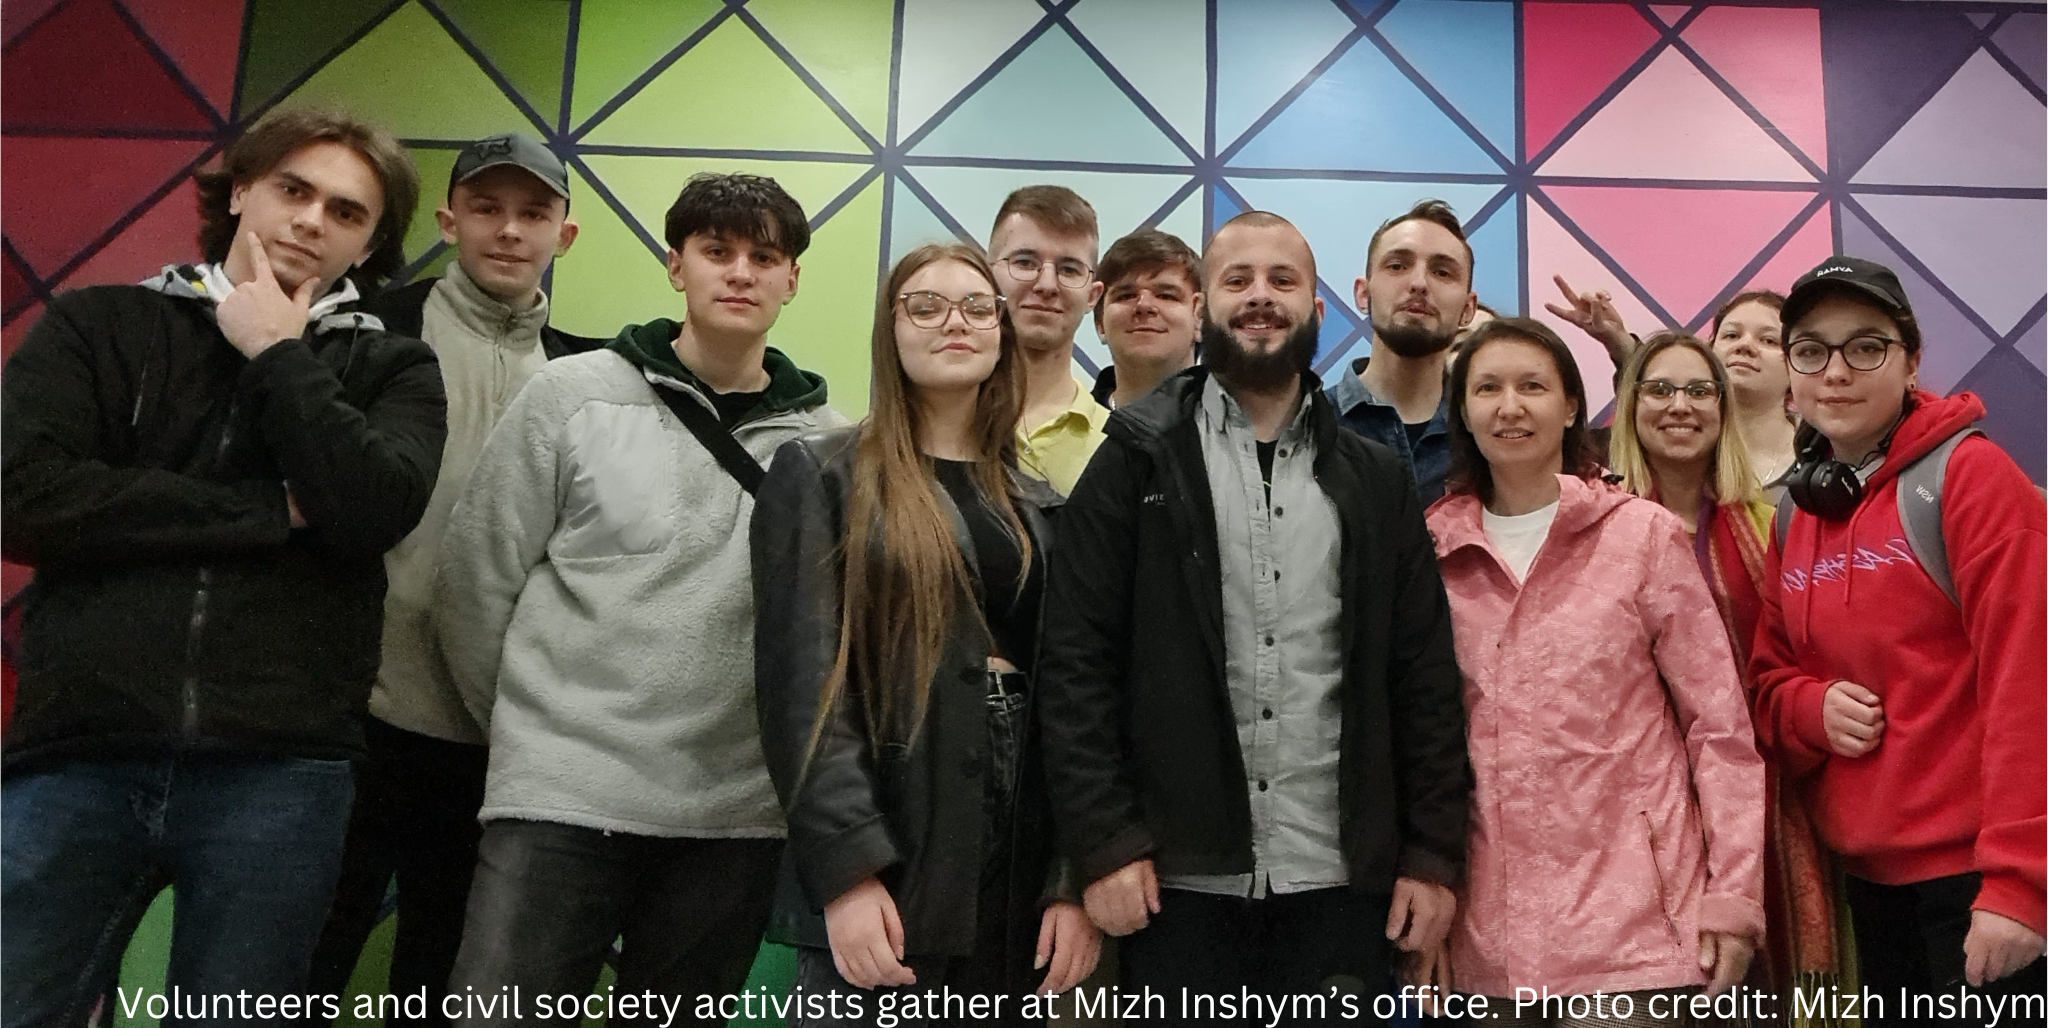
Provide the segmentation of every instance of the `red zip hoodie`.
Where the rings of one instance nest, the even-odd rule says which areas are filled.
[[[1943,398],[1921,391],[1854,513],[1833,522],[1800,511],[1792,518],[1782,552],[1775,546],[1752,661],[1756,685],[1754,714],[1760,741],[1800,777],[1819,831],[1852,872],[1875,883],[1902,884],[1973,871],[1984,875],[1974,906],[2013,918],[2038,933],[2048,927],[2048,818],[2044,813],[2044,739],[2048,739],[2048,505],[2006,452],[1980,435],[1961,442],[1950,458],[1943,495],[1943,531],[1960,608],[1950,602],[1914,558],[1898,512],[1896,475],[1904,466],[1986,413],[1973,393]],[[1876,751],[1860,758],[1836,756],[1826,743],[1822,699],[1830,684],[1846,679],[1881,696],[1886,727]]]

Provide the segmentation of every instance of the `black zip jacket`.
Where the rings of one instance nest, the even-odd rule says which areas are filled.
[[[962,956],[974,951],[987,820],[982,782],[987,730],[985,667],[993,646],[972,592],[960,592],[922,724],[914,736],[902,725],[881,734],[885,739],[913,738],[873,751],[859,705],[844,695],[825,720],[815,756],[809,749],[822,689],[836,656],[843,585],[840,563],[857,425],[802,436],[780,447],[757,496],[750,537],[756,598],[756,689],[764,755],[789,821],[789,845],[770,938],[803,945],[827,946],[823,906],[870,876],[879,876],[897,905],[909,955]],[[1053,862],[1035,741],[1026,737],[1012,838],[1005,964],[1029,969]],[[1037,480],[1013,475],[1013,501],[1035,547],[1045,548],[1052,535],[1047,515],[1061,500]],[[976,567],[970,529],[943,489],[932,484],[942,508],[953,512],[954,536],[971,568]]]
[[[1161,874],[1244,874],[1254,869],[1247,780],[1224,670],[1222,590],[1215,517],[1195,416],[1208,371],[1198,367],[1172,377],[1148,397],[1111,415],[1100,447],[1066,503],[1050,562],[1036,687],[1052,810],[1059,844],[1085,885],[1147,855]],[[1462,871],[1472,782],[1448,602],[1413,484],[1401,460],[1385,448],[1342,431],[1319,387],[1305,379],[1317,479],[1340,519],[1343,678],[1339,780],[1340,842],[1354,890],[1388,893],[1397,875],[1453,885]]]
[[[376,294],[361,305],[361,310],[378,318],[387,331],[417,339],[422,338],[424,306],[438,278],[428,278]],[[550,360],[603,348],[610,340],[575,335],[564,332],[549,324],[541,329],[541,345],[546,358]]]
[[[248,361],[224,339],[206,301],[126,285],[77,290],[54,300],[0,375],[0,549],[37,570],[24,605],[18,701],[5,738],[6,768],[67,756],[119,756],[184,749],[340,759],[362,754],[360,721],[379,656],[384,578],[382,554],[416,526],[435,482],[445,431],[445,399],[434,355],[423,343],[380,330],[358,315],[337,315]],[[287,482],[309,528],[289,528]]]

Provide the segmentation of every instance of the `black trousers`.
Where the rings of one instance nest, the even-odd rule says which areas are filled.
[[[521,1006],[471,1007],[460,1022],[479,1025],[578,1024],[583,1011],[561,1012],[565,998],[589,996],[614,939],[622,941],[613,997],[649,994],[672,1002],[673,1018],[667,1004],[613,1011],[608,1024],[725,1024],[724,1018],[695,1019],[699,997],[739,992],[756,956],[769,913],[782,839],[653,837],[545,822],[504,819],[485,824],[462,943],[449,989],[463,1000],[504,996],[517,986]]]
[[[313,993],[343,996],[367,936],[373,931],[394,875],[398,886],[398,919],[391,961],[389,993],[402,998],[426,990],[426,1017],[393,1016],[386,1023],[447,1025],[440,1006],[459,947],[481,828],[476,819],[483,797],[487,760],[485,746],[451,742],[399,729],[373,717],[365,720],[368,759],[359,766],[339,881],[314,957],[310,981]]]
[[[1384,933],[1391,897],[1337,888],[1252,899],[1162,888],[1160,909],[1143,929],[1121,940],[1122,986],[1126,993],[1145,986],[1164,996],[1169,1014],[1178,1020],[1208,1023],[1272,1023],[1274,1003],[1285,997],[1320,995],[1327,1004],[1324,1014],[1290,1001],[1280,1009],[1280,1023],[1294,1025],[1384,1023],[1373,1015],[1373,999],[1387,989],[1391,956]],[[1271,998],[1263,1009],[1246,1010],[1245,994]],[[1346,1018],[1343,996],[1353,997],[1355,1017]],[[1217,1000],[1227,998],[1237,1009],[1225,1011]],[[1205,996],[1213,1006],[1193,1005]]]
[[[1985,997],[2042,996],[2048,981],[2048,962],[2038,959],[2010,976],[1974,990],[1966,987],[1964,943],[1971,923],[1971,904],[1979,891],[1981,875],[1969,873],[1902,885],[1885,885],[1847,876],[1847,896],[1850,905],[1863,986],[1883,1000],[1882,1017],[1871,1017],[1876,1010],[1865,1011],[1864,1025],[1914,1025],[1938,1023],[1926,1010],[1901,1009],[1901,988],[1909,996],[1956,995],[1959,989]],[[1985,1018],[1971,1017],[1956,1022],[1984,1023]]]

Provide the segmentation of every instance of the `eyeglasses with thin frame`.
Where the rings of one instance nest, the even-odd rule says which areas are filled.
[[[996,262],[1003,265],[1012,278],[1020,282],[1031,283],[1038,280],[1047,262],[1033,253],[1020,253],[1001,258]],[[1054,265],[1056,281],[1063,287],[1071,289],[1083,289],[1092,281],[1093,269],[1083,263],[1072,260],[1063,260]]]
[[[1857,336],[1841,344],[1829,344],[1816,339],[1804,338],[1793,341],[1785,350],[1792,371],[1807,375],[1821,374],[1826,369],[1836,353],[1840,353],[1847,367],[1857,371],[1876,371],[1885,364],[1891,347],[1904,345],[1902,341],[1879,335]]]
[[[914,326],[926,328],[942,327],[954,309],[959,309],[966,324],[974,329],[986,329],[998,327],[1004,300],[999,296],[976,291],[956,300],[933,291],[922,290],[899,294],[897,299],[904,313]]]
[[[1694,380],[1681,384],[1662,379],[1646,379],[1636,385],[1638,397],[1643,402],[1658,406],[1665,406],[1672,403],[1678,395],[1683,394],[1690,402],[1717,403],[1721,392],[1719,384],[1709,379]]]

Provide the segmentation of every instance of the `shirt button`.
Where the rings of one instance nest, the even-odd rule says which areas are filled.
[[[1263,641],[1266,646],[1270,647],[1274,645],[1275,641],[1274,636],[1269,634],[1265,636]]]
[[[1273,509],[1274,516],[1278,517],[1284,515],[1284,509],[1281,507],[1276,505]]]
[[[1267,708],[1262,711],[1262,718],[1266,720],[1271,720],[1274,716],[1273,709]]]
[[[1262,792],[1268,791],[1268,782],[1265,780],[1260,780],[1257,784],[1258,790]]]
[[[1275,582],[1280,581],[1281,574],[1279,570],[1275,569],[1272,573],[1272,577]]]

